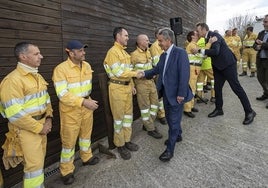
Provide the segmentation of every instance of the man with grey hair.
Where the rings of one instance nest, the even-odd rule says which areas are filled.
[[[189,64],[188,56],[185,50],[174,45],[175,37],[174,33],[171,29],[167,28],[161,29],[157,38],[160,46],[165,52],[161,55],[157,66],[150,70],[144,72],[146,78],[149,79],[156,75],[159,75],[157,86],[159,97],[163,97],[164,106],[166,114],[166,117],[169,128],[168,135],[168,140],[164,143],[167,145],[165,151],[160,155],[159,159],[164,162],[168,161],[172,158],[174,154],[174,150],[176,142],[182,141],[182,136],[181,121],[183,109],[183,104],[191,100],[193,96],[192,92],[188,84],[189,82],[190,67]]]

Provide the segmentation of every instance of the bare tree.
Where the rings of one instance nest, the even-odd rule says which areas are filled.
[[[253,24],[255,20],[255,16],[254,16],[250,14],[245,14],[247,15],[242,15],[236,16],[228,20],[228,28],[237,28],[238,30],[238,34],[241,38],[242,39],[245,35],[246,28],[249,26],[253,26]]]

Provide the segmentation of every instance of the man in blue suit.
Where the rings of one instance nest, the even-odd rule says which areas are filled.
[[[199,37],[205,37],[206,41],[210,38],[216,36],[218,40],[212,44],[211,49],[196,49],[196,52],[200,52],[204,55],[211,57],[215,83],[214,87],[216,100],[215,105],[216,109],[207,116],[211,118],[224,114],[222,109],[223,103],[222,89],[226,80],[227,80],[230,86],[233,91],[238,97],[243,107],[245,113],[245,117],[243,123],[245,126],[253,122],[255,115],[256,117],[256,113],[251,107],[251,105],[245,92],[238,80],[237,73],[237,61],[235,56],[229,48],[220,34],[210,31],[208,25],[205,23],[198,23],[196,27]]]
[[[165,151],[160,155],[159,159],[164,162],[169,161],[173,156],[175,146],[176,142],[183,141],[181,136],[182,132],[181,125],[181,121],[183,109],[183,104],[191,100],[193,96],[192,92],[188,85],[189,81],[189,74],[190,68],[189,63],[188,56],[185,50],[174,45],[175,37],[173,31],[168,28],[161,29],[157,38],[160,46],[165,52],[160,56],[160,59],[156,67],[150,70],[145,71],[145,77],[149,79],[156,75],[159,75],[157,86],[159,98],[163,97],[164,106],[167,120],[169,128],[168,135],[168,140],[165,142],[167,146]]]

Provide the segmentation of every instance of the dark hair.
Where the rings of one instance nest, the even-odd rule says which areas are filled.
[[[238,30],[238,28],[233,28],[232,32],[233,31]]]
[[[248,26],[246,30],[249,31],[253,32],[253,28],[254,27],[250,26],[249,27]]]
[[[114,40],[116,40],[116,36],[117,34],[122,32],[123,29],[127,30],[123,27],[115,27],[113,31],[113,36]]]
[[[200,26],[201,28],[205,28],[207,32],[208,30],[209,32],[209,28],[207,24],[205,23],[198,23],[197,22],[196,27]]]
[[[195,33],[195,31],[190,31],[187,35],[186,39],[187,37],[187,41],[191,42],[192,41],[192,37]]]
[[[16,44],[14,48],[14,54],[16,58],[18,61],[20,60],[19,57],[20,54],[25,53],[28,51],[28,47],[31,45],[33,45],[32,43],[26,42],[20,42]]]

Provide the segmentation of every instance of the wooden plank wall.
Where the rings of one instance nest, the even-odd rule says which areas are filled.
[[[98,100],[100,105],[99,109],[94,112],[94,126],[92,138],[93,142],[107,135],[103,105],[97,74],[104,72],[102,64],[107,51],[113,44],[112,32],[114,27],[119,26],[123,26],[127,28],[130,38],[127,51],[130,52],[135,49],[135,39],[138,34],[143,33],[147,34],[152,42],[154,41],[154,29],[158,27],[170,27],[169,18],[181,17],[184,33],[178,37],[178,45],[183,47],[187,32],[193,29],[195,24],[200,21],[205,21],[206,11],[206,0],[192,0],[188,1],[184,0],[134,0],[130,1],[126,0],[63,0],[29,0],[25,1],[21,0],[1,0],[0,9],[0,80],[15,68],[17,63],[13,54],[13,49],[16,43],[23,41],[31,41],[38,45],[44,58],[39,69],[41,73],[49,83],[49,91],[54,111],[54,126],[52,132],[48,137],[47,155],[45,165],[47,166],[58,161],[61,148],[59,134],[59,122],[58,103],[51,79],[53,68],[67,57],[64,51],[66,43],[71,39],[77,39],[90,46],[86,50],[86,59],[91,64],[94,71],[92,98]],[[22,177],[22,166],[7,171],[3,169],[2,160],[0,164],[5,180],[5,187],[9,187],[21,181]],[[0,120],[0,145],[3,144],[7,130],[7,121],[1,117]],[[135,118],[139,117],[139,110],[134,99],[134,105]],[[2,149],[0,149],[0,153],[2,157]]]

